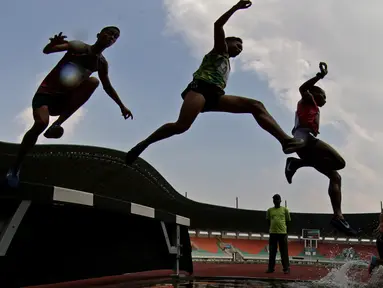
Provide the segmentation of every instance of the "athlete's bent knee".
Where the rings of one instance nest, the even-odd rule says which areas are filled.
[[[48,126],[49,124],[49,120],[47,119],[36,119],[33,126],[32,127],[30,131],[33,133],[35,133],[39,134],[43,132]]]
[[[36,131],[41,132],[45,130],[48,127],[49,123],[49,114],[48,107],[42,107],[39,109],[34,111],[34,123],[31,129],[32,131]]]
[[[175,124],[174,122],[175,132],[177,134],[181,134],[185,132],[190,129],[191,125],[189,124],[182,123],[176,122]]]
[[[340,157],[337,162],[337,170],[339,170],[344,169],[346,165],[346,161],[342,158]]]
[[[342,179],[340,174],[336,171],[332,171],[329,175],[330,181],[332,181],[334,183],[339,184],[341,183],[341,179]]]
[[[266,109],[263,103],[257,100],[251,100],[250,104],[251,106],[251,112],[254,114],[261,114],[265,112],[266,110]]]
[[[87,84],[88,85],[96,88],[98,87],[100,83],[99,79],[98,79],[95,77],[89,77],[87,81],[86,80]]]

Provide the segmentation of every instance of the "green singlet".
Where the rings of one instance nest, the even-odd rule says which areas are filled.
[[[228,54],[218,54],[212,51],[205,55],[201,64],[198,70],[193,74],[193,78],[207,82],[207,83],[215,85],[223,89],[226,87],[227,82],[230,71],[230,62]]]

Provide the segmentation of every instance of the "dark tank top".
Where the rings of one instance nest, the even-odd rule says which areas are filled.
[[[90,45],[84,44],[86,47],[85,51],[81,53],[75,53],[68,51],[45,78],[40,85],[38,89],[38,93],[65,93],[75,88],[85,80],[89,78],[91,74],[99,70],[102,64],[106,62],[106,60],[102,54],[96,54],[92,53]],[[71,81],[69,80],[65,81],[65,80],[75,76],[75,80]],[[71,82],[71,86],[67,84]]]

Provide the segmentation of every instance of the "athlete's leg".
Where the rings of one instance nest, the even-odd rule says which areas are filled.
[[[61,125],[82,106],[87,102],[99,85],[99,81],[96,77],[91,77],[86,80],[77,88],[70,94],[64,97],[68,97],[68,101],[65,103],[65,107],[62,107],[62,111],[59,116],[59,117],[44,134],[45,137],[50,138],[60,138],[63,134],[64,131]]]
[[[336,171],[330,171],[325,168],[318,166],[314,165],[314,168],[321,173],[329,178],[329,185],[328,192],[333,210],[334,215],[331,221],[331,224],[341,231],[349,236],[356,236],[358,232],[353,229],[345,219],[342,213],[341,204],[342,200],[341,185],[341,178],[340,174]]]
[[[33,126],[28,130],[24,136],[20,145],[17,157],[15,162],[13,166],[9,171],[7,175],[8,184],[13,187],[15,187],[18,185],[19,177],[19,173],[20,167],[24,159],[27,154],[35,145],[39,136],[47,127],[49,123],[49,113],[48,106],[42,106],[33,110],[33,114],[34,122]]]
[[[321,173],[329,178],[329,183],[328,192],[331,202],[333,210],[335,216],[342,219],[344,218],[342,213],[341,206],[342,197],[341,188],[341,178],[340,174],[336,171],[326,171],[319,167],[314,167],[315,169]]]
[[[269,113],[263,104],[263,103],[257,100],[238,96],[225,95],[220,98],[217,107],[213,111],[219,112],[236,113],[240,114],[245,113],[252,114],[255,119],[260,126],[262,128],[276,138],[281,144],[285,153],[292,153],[296,151],[303,146],[303,141],[294,139],[286,134],[276,121]]]
[[[342,213],[341,206],[342,197],[341,190],[341,175],[335,170],[340,170],[344,168],[346,164],[344,160],[335,149],[326,143],[320,140],[315,138],[302,129],[294,132],[295,137],[305,140],[306,146],[302,149],[296,152],[301,159],[292,158],[288,158],[286,162],[285,174],[288,182],[291,183],[293,176],[297,170],[302,167],[312,167],[329,178],[329,186],[328,191],[334,214],[334,216],[331,222],[336,228],[349,235],[355,236],[357,232],[353,229],[350,226],[344,218]]]
[[[192,125],[195,120],[199,114],[203,109],[205,104],[205,100],[204,96],[199,93],[193,91],[189,91],[185,96],[180,111],[177,121],[171,123],[167,123],[163,125],[154,132],[148,137],[139,143],[127,153],[126,158],[126,163],[130,164],[130,163],[134,162],[143,151],[152,144],[170,137],[186,132]]]
[[[325,169],[330,170],[341,170],[346,167],[346,163],[342,156],[331,146],[325,142],[317,138],[314,142],[313,148],[315,157],[315,161],[317,164]]]
[[[287,158],[286,162],[285,171],[285,175],[288,183],[292,184],[292,179],[297,170],[303,167],[319,167],[325,171],[335,171],[340,170],[344,168],[346,164],[345,160],[342,157],[334,148],[325,142],[319,139],[308,139],[307,142],[307,146],[299,151],[297,153],[301,159],[299,159],[292,157]]]

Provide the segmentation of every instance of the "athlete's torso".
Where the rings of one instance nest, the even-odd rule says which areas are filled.
[[[86,46],[83,52],[79,53],[67,52],[58,63],[45,78],[38,89],[38,92],[46,93],[65,92],[76,87],[70,87],[66,86],[63,80],[66,77],[70,77],[72,72],[77,71],[79,77],[78,82],[75,86],[77,87],[80,83],[88,78],[93,73],[99,70],[101,65],[107,61],[102,54],[96,54],[92,53],[90,45],[85,44]]]
[[[198,70],[193,74],[193,78],[196,79],[202,80],[206,82],[217,86],[223,89],[226,87],[231,68],[230,65],[229,54],[219,54],[213,51],[212,51],[205,55],[201,64]]]
[[[297,109],[295,115],[295,125],[293,129],[293,133],[298,129],[302,128],[307,129],[309,129],[311,133],[315,136],[319,135],[320,114],[320,110],[318,106],[313,102],[305,101],[302,99],[298,102],[297,107]]]

